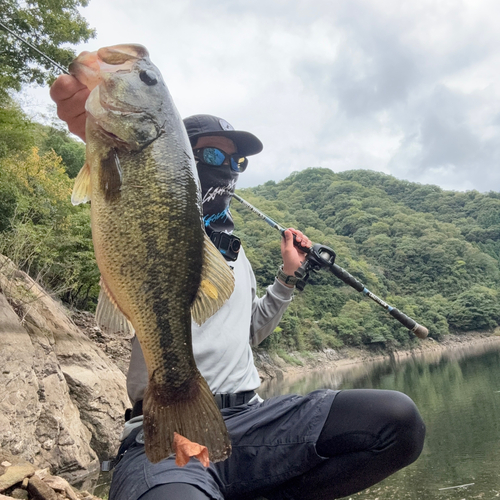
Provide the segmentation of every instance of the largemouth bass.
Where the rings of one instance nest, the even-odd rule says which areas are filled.
[[[196,367],[191,344],[191,315],[200,324],[213,314],[232,293],[235,282],[230,268],[206,235],[202,223],[201,197],[192,150],[183,124],[159,71],[150,61],[148,51],[141,45],[118,45],[80,54],[70,66],[70,72],[91,90],[86,105],[86,162],[76,180],[71,201],[76,204],[91,200],[91,225],[96,258],[101,274],[101,293],[96,317],[99,323],[115,330],[124,329],[131,324],[141,345],[148,371],[149,381],[143,402],[145,445],[146,454],[151,462],[157,462],[175,452],[178,465],[184,465],[193,454],[207,464],[205,446],[213,463],[225,459],[230,454],[230,442],[225,425],[208,385]]]

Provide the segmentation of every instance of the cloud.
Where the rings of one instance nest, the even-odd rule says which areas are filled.
[[[99,38],[77,49],[94,50],[101,46],[127,42],[143,43],[149,49],[153,62],[160,68],[182,117],[197,113],[211,113],[225,118],[237,128],[251,131],[264,142],[264,152],[251,159],[249,168],[240,179],[240,186],[251,186],[270,180],[280,180],[295,171],[318,166],[340,170],[366,168],[393,174],[399,178],[439,185],[448,189],[500,190],[498,170],[500,135],[500,31],[497,26],[500,4],[493,0],[434,1],[402,2],[398,0],[272,0],[228,0],[169,2],[150,1],[146,9],[133,0],[95,0],[81,12],[97,30]]]

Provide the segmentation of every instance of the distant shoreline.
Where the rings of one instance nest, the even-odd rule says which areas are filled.
[[[399,350],[388,353],[377,352],[361,348],[343,348],[338,350],[328,349],[318,352],[310,352],[306,353],[292,352],[291,357],[297,362],[291,363],[286,361],[275,353],[270,353],[258,348],[254,350],[254,357],[257,368],[262,381],[268,381],[276,378],[279,379],[293,375],[299,376],[315,370],[331,370],[335,369],[344,370],[351,365],[358,365],[362,363],[371,363],[390,359],[394,357],[402,359],[425,353],[434,352],[452,351],[460,349],[494,343],[500,344],[500,333],[496,332],[470,332],[462,334],[449,334],[440,342],[430,338],[423,340],[418,340],[418,344],[410,349]]]

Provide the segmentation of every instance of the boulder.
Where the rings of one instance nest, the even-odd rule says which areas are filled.
[[[31,465],[21,465],[19,466],[12,466],[8,467],[6,471],[0,476],[0,493],[2,493],[13,486],[23,481],[23,479],[27,477],[31,477],[35,472],[35,468]]]
[[[71,320],[67,310],[26,274],[16,269],[12,262],[0,255],[0,379],[0,449],[32,463],[38,468],[45,467],[72,482],[98,468],[99,458],[106,459],[116,453],[122,428],[124,411],[129,406],[124,375],[110,359],[85,336]]]

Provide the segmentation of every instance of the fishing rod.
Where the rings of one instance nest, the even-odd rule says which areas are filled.
[[[309,276],[310,271],[318,271],[323,268],[327,268],[339,279],[359,292],[367,296],[389,312],[389,314],[417,336],[422,339],[426,338],[428,334],[428,329],[419,324],[396,308],[391,306],[367,289],[365,285],[335,263],[336,253],[330,248],[321,244],[315,244],[308,249],[304,248],[295,241],[295,234],[294,237],[294,243],[297,248],[306,253],[306,257],[305,261],[295,273],[296,277],[300,279],[296,286],[299,290],[303,289]],[[280,232],[283,237],[286,229],[238,195],[233,193],[234,198],[267,222],[272,227]]]
[[[19,40],[35,51],[40,55],[65,74],[69,74],[69,72],[64,68],[48,56],[33,45],[21,37],[13,31],[0,21],[0,27]]]

